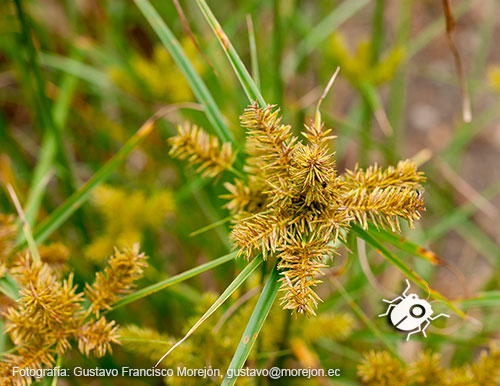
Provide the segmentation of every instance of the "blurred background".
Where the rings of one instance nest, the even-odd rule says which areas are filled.
[[[326,126],[334,130],[338,172],[374,163],[385,166],[413,157],[428,177],[424,194],[427,209],[415,230],[402,232],[406,238],[430,249],[453,268],[437,267],[402,252],[401,257],[448,299],[478,298],[482,290],[499,296],[500,250],[500,47],[496,41],[500,35],[499,0],[454,0],[450,1],[456,24],[452,34],[462,62],[473,120],[464,123],[460,77],[447,34],[442,2],[401,0],[309,2],[252,0],[208,3],[269,103],[280,105],[285,122],[291,124],[297,135],[314,117],[316,104],[337,66],[341,71],[320,109]],[[147,20],[132,1],[22,1],[21,15],[12,0],[0,5],[0,180],[13,186],[34,228],[108,161],[154,112],[164,106],[197,101],[187,81]],[[229,174],[216,181],[197,176],[195,169],[169,157],[166,139],[176,133],[176,125],[188,120],[214,132],[203,113],[184,105],[172,110],[94,193],[45,243],[61,242],[69,251],[66,272],[74,271],[76,282],[83,286],[105,262],[115,246],[126,247],[139,241],[150,262],[140,288],[230,252],[229,222],[192,236],[194,231],[227,218],[223,182],[232,178]],[[310,384],[359,384],[358,366],[366,350],[383,348],[378,337],[327,279],[319,292],[324,301],[317,320],[294,320],[277,305],[249,363],[258,366],[342,368],[341,379],[309,379]],[[338,280],[383,336],[399,348],[404,359],[410,362],[427,349],[442,353],[445,368],[476,361],[479,351],[500,338],[498,327],[500,296],[489,302],[461,302],[471,316],[482,322],[482,331],[452,315],[445,330],[429,327],[430,336],[407,343],[385,321],[376,317],[382,310],[381,299],[400,292],[404,285],[404,276],[368,246],[363,260],[358,258]],[[246,263],[237,260],[113,312],[113,318],[124,328],[122,345],[98,362],[71,351],[64,360],[64,366],[151,367],[151,360],[167,346],[155,343],[179,339]],[[205,82],[242,151],[245,135],[238,118],[248,102],[228,61],[195,1],[179,2],[200,49],[195,47],[173,1],[151,1]],[[167,364],[227,367],[257,297],[251,292],[262,280],[255,276],[203,330],[189,338],[194,341]],[[163,379],[92,379],[93,384],[161,384]],[[0,212],[16,213],[4,188],[0,193]],[[216,380],[166,380],[166,384],[211,384]],[[58,384],[89,384],[90,379],[59,379]],[[248,300],[228,314],[227,309],[249,291]],[[33,195],[31,187],[42,180],[46,194]],[[342,250],[331,269],[341,268],[347,253]],[[268,384],[267,380],[246,379],[240,382]],[[5,335],[1,347],[11,347]]]

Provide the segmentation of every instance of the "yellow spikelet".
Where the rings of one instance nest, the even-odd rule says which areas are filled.
[[[55,356],[64,354],[71,347],[70,342],[75,339],[82,354],[100,357],[111,351],[111,344],[119,344],[118,327],[114,321],[108,321],[98,313],[103,309],[108,308],[124,293],[133,287],[134,281],[142,277],[143,268],[146,266],[144,253],[139,253],[137,244],[133,249],[122,251],[116,250],[104,272],[96,274],[96,280],[93,286],[87,285],[86,291],[91,308],[84,308],[84,293],[77,293],[77,286],[73,284],[73,272],[64,280],[59,278],[60,274],[42,259],[34,261],[29,251],[16,255],[9,272],[20,288],[19,297],[15,302],[10,302],[7,309],[3,312],[5,320],[5,331],[10,337],[16,348],[15,352],[6,354],[0,359],[0,377],[4,385],[30,385],[33,381],[32,377],[13,375],[12,367],[37,369],[53,366]],[[56,251],[59,255],[62,249],[60,245],[53,245],[43,252]]]
[[[75,327],[75,316],[82,312],[82,294],[76,294],[76,286],[73,286],[73,277],[71,273],[68,279],[60,282],[47,265],[39,261],[35,262],[23,263],[23,268],[28,270],[20,283],[26,284],[20,291],[20,297],[16,306],[8,309],[6,315],[6,330],[16,345],[21,345],[27,342],[38,347],[40,342],[49,347],[54,347],[57,353],[63,353],[69,346],[69,339]]]
[[[402,385],[406,384],[416,386],[491,386],[500,384],[500,353],[495,345],[491,345],[489,352],[483,351],[478,359],[472,364],[466,363],[459,367],[444,369],[441,365],[441,357],[439,353],[426,352],[419,355],[418,359],[407,366],[402,364],[395,358],[385,351],[371,351],[364,355],[364,360],[358,366],[358,374],[364,384],[371,385]]]
[[[479,385],[486,386],[494,386],[500,384],[500,351],[493,343],[489,350],[489,354],[485,349],[481,354],[480,358],[471,366],[471,371],[475,380]]]
[[[287,232],[285,224],[286,220],[280,220],[267,214],[259,214],[240,220],[234,227],[231,236],[240,248],[239,255],[245,256],[248,260],[255,250],[260,250],[264,258],[267,258],[268,254],[276,252],[278,245],[283,244],[285,236]]]
[[[224,186],[229,193],[221,196],[229,202],[224,206],[229,209],[232,214],[236,216],[244,215],[248,216],[260,212],[264,207],[265,201],[265,197],[258,188],[258,182],[251,176],[248,184],[239,179],[235,179],[233,183],[226,182]]]
[[[105,309],[110,309],[112,305],[118,301],[120,295],[125,294],[131,290],[134,286],[134,282],[142,277],[144,268],[147,266],[146,260],[147,258],[144,253],[139,253],[139,246],[137,243],[132,249],[128,249],[121,251],[117,249],[111,257],[104,271],[96,273],[95,282],[91,285],[87,284],[85,290],[87,296],[91,302],[90,310],[98,317],[100,312]]]
[[[477,383],[473,376],[473,375],[468,366],[462,366],[464,367],[454,368],[450,369],[445,372],[444,380],[444,386],[483,386]]]
[[[417,188],[426,181],[424,174],[418,171],[414,162],[410,160],[399,161],[396,167],[390,166],[385,169],[383,169],[376,164],[367,168],[366,170],[361,169],[356,165],[354,171],[347,170],[343,177],[347,189],[355,189],[364,188],[368,189],[392,187],[406,187]]]
[[[363,384],[373,386],[404,386],[408,385],[408,379],[406,370],[398,359],[392,357],[388,352],[384,351],[374,352],[376,351],[370,351],[364,355],[364,360],[358,367],[358,374],[360,377]]]
[[[168,142],[172,146],[170,153],[172,157],[188,161],[191,165],[195,165],[198,167],[197,171],[207,177],[215,177],[221,174],[222,172],[231,168],[235,158],[230,143],[225,143],[221,146],[217,138],[207,133],[202,129],[187,122],[182,126],[178,125],[178,135],[169,139]]]
[[[43,367],[53,367],[55,362],[54,356],[50,349],[43,347],[24,346],[17,349],[17,354],[7,354],[2,358],[2,362],[0,364],[0,377],[2,386],[5,385],[28,386],[37,380],[30,376],[23,376],[19,374],[14,375],[13,370],[14,367],[35,369],[39,369]]]
[[[258,251],[265,259],[270,255],[276,256],[281,273],[282,306],[294,313],[313,315],[320,299],[313,289],[320,281],[321,270],[333,252],[332,246],[342,234],[342,230],[348,231],[350,222],[355,222],[366,228],[370,222],[377,226],[388,227],[395,231],[399,230],[399,219],[403,218],[411,225],[420,218],[420,211],[424,209],[420,185],[426,180],[411,161],[402,161],[396,167],[380,168],[376,165],[364,170],[357,168],[341,176],[336,175],[334,153],[329,150],[329,141],[333,138],[320,122],[307,127],[304,134],[307,142],[302,144],[292,133],[290,126],[282,124],[278,109],[274,106],[260,107],[255,103],[246,108],[240,119],[242,126],[247,129],[247,148],[248,158],[244,169],[251,176],[248,183],[238,180],[225,186],[230,193],[222,197],[229,200],[227,205],[233,216],[232,238],[239,249],[239,254],[248,258]]]
[[[310,126],[306,126],[306,131],[304,135],[308,140],[309,144],[306,145],[300,144],[296,146],[296,150],[290,164],[290,178],[295,197],[304,197],[304,204],[308,206],[314,203],[323,205],[327,205],[329,201],[338,201],[338,197],[333,197],[336,193],[335,188],[336,171],[335,164],[334,153],[330,152],[328,146],[328,140],[333,139],[335,136],[328,136],[331,130],[324,130],[322,125],[318,127],[314,124]]]
[[[281,124],[281,119],[279,111],[274,104],[261,109],[256,102],[248,107],[240,118],[241,126],[247,129],[248,143],[248,152],[251,157],[260,164],[264,164],[272,173],[285,172],[289,163],[294,144],[296,140],[292,135],[290,126]]]
[[[375,226],[389,227],[394,231],[400,231],[399,217],[406,220],[411,228],[414,222],[420,218],[420,211],[425,210],[422,195],[421,183],[425,182],[425,178],[422,173],[418,172],[413,162],[407,160],[399,162],[396,168],[392,167],[383,170],[376,165],[370,167],[365,171],[357,167],[352,171],[348,171],[341,177],[344,183],[343,190],[343,202],[350,215],[355,218],[360,225],[366,229],[370,220]]]
[[[76,336],[78,340],[78,347],[80,351],[86,355],[94,354],[97,357],[101,357],[108,353],[112,353],[111,345],[112,343],[119,344],[118,326],[115,325],[115,321],[108,322],[104,317],[100,317],[98,320],[85,323],[80,327],[76,333]]]
[[[32,378],[13,375],[12,367],[29,367],[35,369],[45,366],[52,366],[54,362],[54,356],[64,353],[70,346],[70,341],[73,337],[83,315],[82,300],[82,294],[77,294],[71,273],[67,280],[60,281],[49,266],[41,261],[34,261],[28,251],[15,260],[11,269],[11,273],[21,288],[18,300],[5,311],[5,331],[17,348],[15,352],[4,356],[0,365],[0,374],[5,384],[28,385],[32,383]]]
[[[321,274],[321,269],[325,267],[324,261],[326,256],[330,256],[334,253],[334,249],[326,245],[319,240],[312,239],[306,241],[296,238],[289,240],[286,247],[282,247],[278,256],[280,260],[278,266],[282,271],[283,277],[279,280],[282,284],[280,290],[286,293],[281,300],[285,309],[289,309],[296,313],[308,315],[315,315],[315,310],[320,299],[312,288],[322,282],[316,277]]]
[[[416,385],[442,386],[445,382],[445,371],[441,366],[441,355],[438,353],[433,353],[427,350],[425,353],[421,353],[416,361],[410,364],[408,368],[408,374],[410,381]]]

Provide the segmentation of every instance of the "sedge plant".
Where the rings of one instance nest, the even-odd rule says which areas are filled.
[[[281,305],[296,315],[314,316],[320,298],[313,289],[319,284],[322,270],[335,254],[338,240],[344,240],[352,231],[378,248],[378,238],[372,234],[369,225],[395,232],[400,231],[400,219],[406,220],[410,227],[420,218],[424,205],[421,186],[426,179],[411,160],[401,161],[396,166],[384,168],[374,165],[365,169],[357,167],[339,175],[335,168],[334,153],[330,150],[331,131],[325,128],[318,109],[314,123],[306,127],[304,134],[306,143],[293,135],[290,125],[282,124],[278,106],[267,105],[231,43],[205,1],[198,0],[199,6],[220,42],[251,103],[240,117],[240,123],[247,132],[244,166],[239,170],[234,168],[232,151],[229,143],[220,143],[212,135],[188,123],[178,128],[178,136],[170,139],[171,155],[188,161],[206,176],[217,177],[224,170],[230,171],[238,177],[225,185],[228,191],[224,197],[231,212],[232,228],[231,236],[240,256],[253,261],[272,260],[275,267],[269,277],[230,365],[233,369],[243,366],[279,290],[282,294]],[[158,361],[157,365],[195,331],[246,278],[240,275],[193,327],[182,340],[177,343]],[[168,32],[166,25],[158,20],[159,16],[146,0],[138,0],[137,4],[145,15],[158,21],[155,28],[160,37]],[[427,283],[386,249],[384,255],[412,279],[424,288],[429,288]],[[225,377],[223,384],[233,384],[237,379]],[[444,299],[438,292],[432,291],[434,296]],[[459,309],[447,303],[463,316]]]
[[[372,41],[361,44],[355,57],[349,54],[338,30],[330,40],[334,58],[362,100],[361,131],[351,122],[341,122],[341,131],[330,129],[332,117],[327,111],[324,122],[318,105],[315,116],[303,129],[286,124],[297,107],[284,97],[280,77],[290,80],[308,66],[305,59],[343,23],[370,2],[363,0],[342,3],[313,28],[301,27],[297,53],[290,52],[292,67],[278,65],[286,40],[282,33],[290,15],[274,1],[272,71],[258,71],[259,26],[254,30],[249,14],[251,75],[205,0],[195,1],[226,55],[248,101],[238,106],[232,101],[238,90],[215,89],[229,79],[204,71],[189,40],[179,42],[149,0],[134,0],[138,8],[154,31],[164,47],[153,41],[136,52],[125,36],[113,33],[110,40],[123,43],[124,51],[100,50],[91,41],[79,41],[70,56],[41,52],[19,0],[15,0],[30,69],[24,76],[37,108],[35,114],[43,134],[40,156],[26,199],[26,223],[0,213],[0,285],[5,336],[14,347],[3,352],[0,368],[6,384],[30,384],[31,378],[8,378],[13,366],[40,368],[75,360],[68,354],[72,345],[86,357],[102,358],[119,344],[149,365],[202,367],[208,364],[236,370],[246,365],[260,367],[284,364],[285,357],[293,357],[299,367],[325,367],[317,352],[324,350],[356,363],[359,382],[373,385],[498,384],[498,351],[494,345],[469,365],[442,364],[440,354],[430,350],[409,361],[394,343],[395,334],[381,331],[360,304],[363,284],[373,276],[362,260],[364,242],[386,261],[372,260],[374,274],[396,269],[465,320],[468,307],[497,305],[500,295],[491,290],[453,302],[429,286],[428,265],[408,265],[407,254],[436,266],[447,266],[437,255],[400,235],[420,219],[426,207],[441,206],[450,212],[435,226],[412,234],[424,244],[455,228],[495,263],[497,248],[469,219],[476,207],[471,203],[455,209],[445,190],[434,189],[433,171],[420,172],[418,159],[404,159],[388,148],[385,163],[369,165],[369,147],[373,147],[371,113],[389,138],[397,128],[400,104],[389,102],[389,118],[384,115],[377,85],[391,81],[391,98],[398,98],[400,71],[406,71],[406,62],[443,29],[436,21],[409,43],[401,40],[386,54],[381,53],[384,1],[375,1]],[[84,185],[78,179],[73,157],[61,139],[69,109],[88,119],[88,125],[103,128],[77,146],[78,168],[87,152],[87,143],[97,138],[125,144],[101,167],[102,157],[93,160],[99,165]],[[345,171],[337,165],[336,142],[354,134],[360,133],[362,149],[358,162],[349,163]],[[481,126],[475,123],[460,126],[456,138],[443,150],[443,161],[452,163]],[[203,281],[203,295],[184,281],[225,264],[207,283],[235,277],[219,296],[208,291]],[[205,237],[207,230],[215,231],[223,242],[211,250],[212,242],[201,248],[182,234],[200,219],[209,224],[190,235]],[[103,110],[125,123],[153,115],[127,142],[126,125],[112,124],[93,102],[102,97]],[[151,112],[147,102],[180,102],[193,97],[199,102],[187,121],[184,112],[195,104],[182,103]],[[187,221],[180,204],[188,195],[203,211]],[[355,344],[367,337],[386,347],[360,355]],[[22,197],[26,186],[17,187],[4,158],[0,158],[2,176]],[[49,71],[63,71],[62,81],[45,81],[40,61]],[[366,326],[369,335],[350,335],[355,325],[353,314]],[[90,84],[89,98],[81,98],[74,86],[82,80]],[[179,126],[172,137],[168,123],[156,121],[168,112]],[[66,200],[60,203],[51,181],[54,172]],[[324,312],[334,304],[349,306],[352,312]],[[9,56],[16,58],[17,46],[1,42]],[[472,7],[465,0],[457,8],[456,18]],[[139,289],[133,284],[144,275],[152,283]],[[147,272],[145,256],[134,243],[141,242],[152,266]],[[182,259],[175,251],[189,251],[197,260]],[[492,88],[497,90],[497,69],[490,70]],[[429,342],[433,349],[444,340],[438,333]],[[177,221],[175,231],[165,221],[165,212]],[[177,178],[182,189],[172,192],[168,185]],[[134,303],[164,290],[169,295]],[[484,123],[495,116],[494,107],[485,112]],[[139,318],[141,307],[152,311],[149,318]],[[262,94],[271,95],[280,106],[268,104]],[[207,250],[219,257],[201,263]],[[115,357],[108,356],[101,363],[114,367]],[[226,376],[222,384],[231,386],[238,380]],[[487,198],[496,193],[498,185],[484,191]],[[158,189],[144,186],[155,176]],[[185,379],[171,378],[170,384],[187,384]],[[164,279],[157,268],[174,271]],[[424,204],[424,186],[433,190]],[[155,242],[167,256],[153,253]],[[346,254],[346,264],[339,264],[337,254]],[[186,172],[172,177],[172,166]],[[238,110],[239,120],[224,117]],[[253,379],[239,379],[238,384],[253,384]],[[456,358],[465,357],[465,349],[457,349]],[[195,176],[182,163],[192,166],[200,176]],[[98,225],[88,238],[89,223]],[[115,103],[125,108],[116,115]],[[177,303],[194,305],[179,310]],[[411,6],[405,4],[400,12],[409,12]],[[83,246],[68,241],[81,238]],[[170,317],[177,314],[187,315],[186,319]],[[232,20],[244,19],[243,11]],[[213,377],[206,384],[221,382]],[[149,151],[138,147],[144,141]],[[48,109],[54,97],[54,110]],[[225,331],[244,331],[241,335]],[[122,323],[121,318],[135,321]]]

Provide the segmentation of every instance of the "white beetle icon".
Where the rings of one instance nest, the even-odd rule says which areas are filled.
[[[398,329],[404,331],[410,331],[406,340],[408,341],[411,335],[420,332],[422,332],[425,337],[427,337],[425,330],[429,325],[431,320],[434,320],[442,316],[449,318],[449,315],[442,313],[436,316],[432,316],[433,312],[430,303],[423,299],[421,299],[415,294],[406,295],[411,286],[409,282],[406,278],[407,287],[402,295],[392,300],[383,299],[383,301],[390,304],[386,312],[378,316],[381,317],[390,314],[390,322]]]

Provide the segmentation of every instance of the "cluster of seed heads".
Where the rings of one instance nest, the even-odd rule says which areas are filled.
[[[228,200],[226,207],[231,211],[233,224],[232,238],[240,251],[240,255],[249,258],[258,253],[265,258],[277,258],[281,276],[282,305],[298,314],[313,315],[320,299],[313,289],[320,281],[321,270],[335,253],[334,245],[338,238],[347,235],[351,224],[355,223],[366,229],[369,223],[396,231],[400,229],[399,219],[405,219],[411,227],[420,217],[420,211],[425,209],[420,190],[425,178],[412,161],[400,161],[396,167],[381,168],[375,164],[365,170],[358,167],[339,176],[335,166],[335,153],[331,151],[331,131],[316,123],[306,127],[304,134],[305,142],[294,136],[290,126],[282,123],[276,106],[261,107],[255,102],[246,109],[240,119],[242,127],[247,130],[246,157],[242,172],[243,176],[225,184],[229,193],[223,196]],[[217,176],[224,170],[233,169],[226,145],[219,146],[216,139],[198,129],[185,126],[176,137],[169,141],[173,144],[172,155],[190,159],[190,163],[200,165],[205,175]]]

